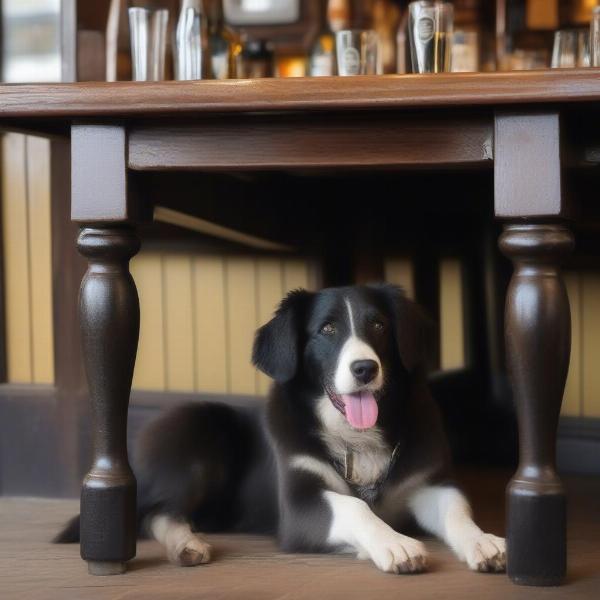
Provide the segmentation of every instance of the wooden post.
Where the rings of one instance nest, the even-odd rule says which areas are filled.
[[[89,268],[83,280],[80,295],[80,317],[84,358],[92,408],[93,466],[85,478],[81,496],[81,555],[88,563],[90,574],[115,574],[125,571],[125,562],[136,555],[136,482],[128,462],[127,449],[127,413],[139,332],[139,303],[136,289],[128,268],[129,259],[139,251],[140,243],[133,231],[128,229],[102,228],[82,228],[78,241],[78,249],[89,260]]]
[[[140,243],[133,227],[135,218],[128,203],[127,184],[127,138],[123,127],[111,125],[77,125],[72,128],[72,219],[83,225],[78,240],[78,250],[88,259],[88,268],[81,285],[79,304],[83,357],[88,382],[92,414],[93,450],[93,464],[84,481],[81,497],[81,557],[87,561],[90,573],[100,575],[124,573],[126,561],[135,556],[137,527],[136,520],[136,481],[128,462],[127,447],[127,414],[139,333],[139,302],[135,284],[129,272],[129,260],[139,251]]]
[[[500,238],[500,248],[512,261],[515,269],[507,295],[505,326],[507,364],[512,384],[519,428],[519,466],[507,488],[507,574],[515,583],[527,585],[558,585],[563,581],[566,570],[566,497],[555,467],[556,434],[570,355],[570,314],[568,298],[558,267],[575,245],[573,235],[563,223],[567,216],[562,187],[560,121],[558,113],[497,114],[495,144],[495,196],[496,216],[512,220]]]
[[[519,466],[508,487],[507,550],[509,576],[517,583],[537,585],[558,585],[566,573],[566,500],[564,490],[555,470],[556,433],[569,362],[571,333],[569,304],[565,286],[558,267],[574,246],[573,236],[569,230],[559,225],[508,225],[500,241],[501,250],[513,261],[515,271],[507,294],[505,330],[507,361],[515,398],[519,427],[520,451]]]

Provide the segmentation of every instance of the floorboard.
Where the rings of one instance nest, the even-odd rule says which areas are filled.
[[[426,540],[432,558],[430,572],[414,576],[397,576],[380,573],[371,563],[345,556],[285,555],[277,552],[271,539],[243,536],[210,536],[216,551],[215,561],[209,565],[192,568],[178,568],[168,564],[159,545],[151,541],[139,542],[137,559],[132,560],[128,574],[111,577],[94,577],[87,575],[85,564],[80,560],[77,546],[58,546],[47,543],[63,521],[78,509],[75,501],[14,498],[0,498],[0,599],[5,600],[143,600],[214,600],[229,599],[252,600],[338,600],[437,599],[441,600],[524,599],[600,599],[600,479],[579,477],[566,479],[569,492],[569,574],[566,586],[550,589],[516,587],[503,575],[472,574],[436,541]],[[508,476],[505,472],[479,471],[460,474],[465,486],[473,500],[477,518],[485,528],[499,534],[503,529],[503,490]]]

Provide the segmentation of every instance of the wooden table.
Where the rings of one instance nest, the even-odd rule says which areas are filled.
[[[352,169],[495,169],[495,216],[506,224],[499,245],[516,267],[507,297],[506,320],[507,358],[518,411],[521,462],[508,488],[508,574],[517,583],[544,585],[559,584],[565,574],[565,495],[554,465],[556,429],[570,355],[570,310],[559,267],[575,243],[569,224],[575,214],[565,192],[565,170],[595,162],[593,128],[577,125],[589,117],[591,124],[600,105],[600,70],[586,69],[544,72],[209,82],[20,85],[0,87],[0,122],[4,128],[70,136],[72,153],[72,219],[81,226],[77,247],[90,263],[80,292],[80,320],[95,432],[93,465],[84,482],[81,501],[81,553],[93,573],[121,572],[136,549],[135,480],[128,463],[126,444],[127,412],[138,338],[140,304],[127,264],[140,248],[135,226],[151,214],[147,201],[128,193],[129,176],[133,171]]]

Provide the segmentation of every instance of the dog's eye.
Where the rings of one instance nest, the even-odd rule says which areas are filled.
[[[326,335],[331,335],[335,334],[335,329],[334,325],[330,323],[327,323],[321,327],[320,332],[321,334]]]
[[[384,325],[382,322],[378,321],[374,321],[372,324],[374,330],[378,331],[382,331],[384,329]]]

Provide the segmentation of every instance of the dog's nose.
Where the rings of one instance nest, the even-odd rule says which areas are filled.
[[[350,366],[350,369],[356,380],[363,384],[366,384],[372,381],[377,375],[379,367],[376,361],[368,359],[366,360],[360,360],[352,362]]]

